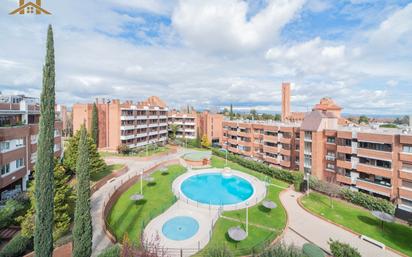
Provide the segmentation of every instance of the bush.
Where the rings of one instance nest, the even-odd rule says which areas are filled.
[[[313,244],[307,243],[305,243],[302,249],[304,254],[309,257],[324,257],[325,255],[325,254],[322,249],[317,246]]]
[[[204,255],[204,257],[232,257],[234,256],[232,252],[224,245],[220,246],[219,246],[209,249]]]
[[[334,240],[330,239],[328,243],[330,247],[331,253],[332,251],[333,256],[338,257],[361,257],[361,255],[356,248],[351,247],[349,244],[339,242],[338,240]]]
[[[118,153],[120,154],[127,155],[131,153],[131,149],[125,144],[122,144],[118,146],[117,149]]]
[[[121,249],[119,245],[117,244],[112,246],[111,246],[103,250],[98,256],[99,257],[120,257]]]
[[[381,211],[390,214],[394,214],[395,212],[395,205],[390,202],[387,200],[380,198],[375,197],[364,193],[360,192],[353,191],[347,188],[342,188],[340,191],[340,196],[344,199],[352,203],[363,207],[367,209],[372,210]]]
[[[0,229],[6,228],[13,224],[15,224],[15,218],[21,215],[22,215],[28,210],[29,206],[28,201],[22,201],[14,200],[12,199],[7,201],[4,207],[0,209]]]
[[[19,233],[8,243],[4,246],[4,247],[0,252],[0,257],[18,257],[22,256],[27,252],[32,250],[33,248],[33,239],[22,235]]]
[[[269,249],[264,250],[259,256],[260,257],[306,257],[306,256],[302,251],[302,250],[297,247],[290,245],[288,246],[281,243],[268,248]]]

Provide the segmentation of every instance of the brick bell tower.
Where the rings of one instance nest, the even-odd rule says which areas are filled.
[[[282,122],[285,122],[288,118],[290,115],[290,93],[290,86],[291,88],[290,82],[283,82],[282,85],[282,111],[281,118]]]

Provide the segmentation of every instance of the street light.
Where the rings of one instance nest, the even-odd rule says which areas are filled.
[[[142,178],[143,174],[143,170],[141,170],[140,175],[140,189],[141,195],[143,195],[143,191],[142,193],[143,187],[143,176]]]

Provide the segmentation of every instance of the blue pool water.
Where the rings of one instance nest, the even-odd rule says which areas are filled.
[[[199,223],[194,219],[190,217],[186,216],[177,216],[165,222],[162,228],[162,233],[169,239],[179,241],[184,240],[190,238],[196,234],[199,228]]]
[[[233,174],[231,177],[225,177],[220,173],[206,173],[192,176],[183,181],[181,185],[181,190],[186,197],[195,201],[206,204],[219,205],[223,205],[236,204],[244,201],[251,197],[253,193],[253,187],[248,181]]]

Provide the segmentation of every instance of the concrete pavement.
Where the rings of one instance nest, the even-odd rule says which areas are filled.
[[[303,194],[295,192],[291,189],[288,189],[280,195],[280,199],[286,210],[288,215],[288,227],[283,237],[283,241],[287,244],[293,244],[299,246],[301,246],[308,241],[310,241],[327,251],[329,251],[329,246],[327,243],[330,238],[347,243],[356,248],[357,248],[363,257],[398,257],[399,255],[388,250],[384,250],[372,244],[362,240],[357,236],[341,228],[315,216],[306,211],[298,204],[297,199]]]

